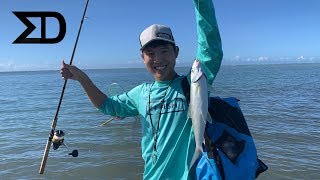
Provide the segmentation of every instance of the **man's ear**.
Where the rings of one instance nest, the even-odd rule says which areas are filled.
[[[145,63],[144,55],[142,51],[141,53],[141,57],[144,63]]]
[[[175,56],[177,59],[179,52],[179,47],[177,46],[175,46]]]

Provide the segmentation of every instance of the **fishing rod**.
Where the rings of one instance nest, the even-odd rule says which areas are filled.
[[[63,140],[64,133],[60,130],[55,131],[56,125],[57,125],[58,115],[62,101],[67,82],[67,79],[65,79],[60,98],[56,112],[55,116],[52,122],[51,129],[44,152],[42,160],[39,171],[39,174],[43,174],[44,172],[51,144],[54,144],[53,148],[56,150],[60,145],[64,145],[68,148],[63,142],[64,138]],[[86,15],[87,8],[89,1],[90,0],[86,0],[86,2],[85,6],[80,25],[76,39],[73,50],[69,65],[70,64],[71,65],[73,60],[76,49],[78,42],[78,41],[82,27],[83,22],[85,18],[85,13]],[[68,153],[74,157],[76,157],[78,156],[78,152],[77,150],[73,150],[72,153]]]

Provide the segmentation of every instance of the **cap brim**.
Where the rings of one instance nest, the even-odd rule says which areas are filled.
[[[147,46],[151,43],[155,41],[164,41],[175,44],[175,42],[164,38],[157,38],[153,39],[143,45],[140,49],[141,51]]]

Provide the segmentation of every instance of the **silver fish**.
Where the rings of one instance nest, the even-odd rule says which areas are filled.
[[[208,117],[208,92],[207,79],[203,71],[202,72],[201,62],[197,60],[195,60],[192,66],[191,72],[190,95],[190,101],[188,115],[192,120],[192,124],[194,132],[195,139],[196,145],[195,151],[189,167],[190,169],[196,161],[203,152],[202,144],[204,141],[204,134],[206,123],[207,121],[211,122],[211,119],[209,115]]]

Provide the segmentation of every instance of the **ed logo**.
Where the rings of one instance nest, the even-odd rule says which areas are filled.
[[[27,26],[27,29],[12,43],[15,44],[52,44],[60,42],[65,36],[66,32],[66,23],[64,18],[60,13],[56,12],[20,12],[14,11],[13,14],[15,14],[20,20],[22,22]],[[46,19],[47,17],[54,18],[58,20],[59,24],[59,34],[54,38],[47,38],[46,35]],[[29,21],[28,17],[39,18],[41,18],[41,37],[39,38],[27,38],[36,28],[36,26]]]

